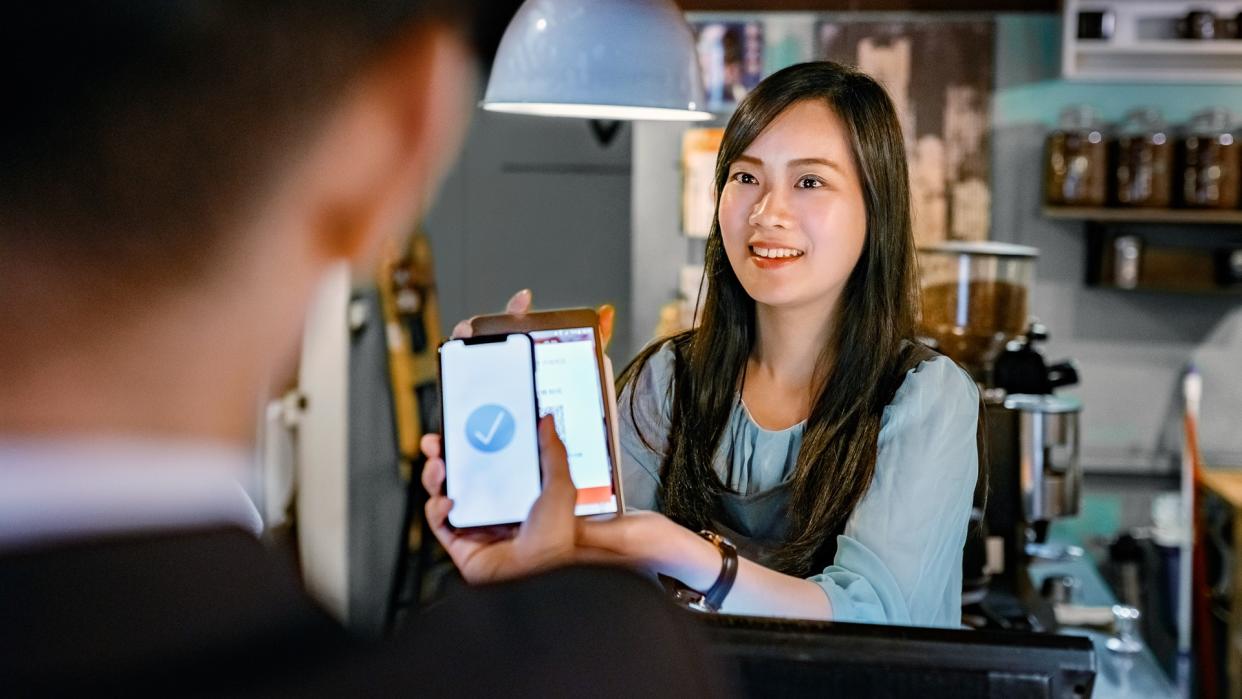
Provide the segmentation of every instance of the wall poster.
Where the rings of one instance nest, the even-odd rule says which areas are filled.
[[[989,123],[994,75],[994,30],[990,21],[966,20],[958,21],[845,22],[821,21],[818,27],[819,58],[853,65],[877,79],[890,92],[903,128],[910,171],[915,237],[920,246],[949,239],[982,240],[989,237],[991,204]]]
[[[683,133],[681,165],[683,174],[682,193],[682,230],[687,236],[704,239],[708,237],[715,212],[716,195],[715,188],[715,169],[718,153],[723,137],[724,128],[693,128]]]
[[[763,24],[759,21],[692,21],[690,23],[695,34],[696,48],[703,77],[707,109],[718,111],[736,105],[764,76],[764,51]]]

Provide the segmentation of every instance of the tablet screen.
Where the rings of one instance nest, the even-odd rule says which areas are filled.
[[[608,429],[602,387],[600,381],[593,327],[529,331],[535,343],[536,383],[541,414],[553,416],[558,433],[566,447],[571,474],[578,491],[576,515],[612,513],[617,511],[617,498],[613,487],[612,470],[607,433]]]

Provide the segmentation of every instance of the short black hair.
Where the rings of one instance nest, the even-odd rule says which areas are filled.
[[[5,257],[28,261],[50,259],[66,271],[132,274],[191,276],[224,243],[218,234],[274,185],[273,171],[295,157],[308,133],[321,124],[353,75],[417,21],[454,22],[469,36],[470,0],[88,0],[80,2],[17,2],[0,11],[0,51],[9,76],[0,131],[0,275],[5,274]]]

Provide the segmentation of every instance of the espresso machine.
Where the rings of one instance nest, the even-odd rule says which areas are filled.
[[[1047,363],[1037,344],[1047,340],[1047,330],[1029,316],[1028,303],[1038,249],[1001,243],[953,241],[919,248],[922,296],[919,333],[930,344],[959,363],[978,383],[985,407],[989,484],[986,498],[978,491],[964,558],[963,620],[976,627],[1047,631],[1055,624],[1050,608],[1033,589],[1026,569],[1032,559],[1082,555],[1079,549],[1051,546],[1046,540],[1051,521],[1079,514],[1082,475],[1079,457],[1079,400],[1055,394],[1057,389],[1077,383],[1079,377],[1072,362]]]

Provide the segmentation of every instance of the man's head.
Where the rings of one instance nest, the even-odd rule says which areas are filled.
[[[0,37],[11,78],[0,135],[0,317],[6,339],[0,348],[0,384],[16,388],[0,404],[0,430],[145,430],[234,436],[250,415],[229,416],[225,394],[251,393],[295,341],[304,306],[319,275],[335,260],[367,261],[386,236],[403,234],[423,210],[461,141],[475,73],[464,29],[468,3],[436,0],[265,0],[131,0],[53,5],[26,4],[5,11]],[[103,425],[98,418],[126,385],[146,409]],[[161,422],[158,394],[205,394],[197,405],[185,404]],[[55,394],[76,393],[77,408]]]

